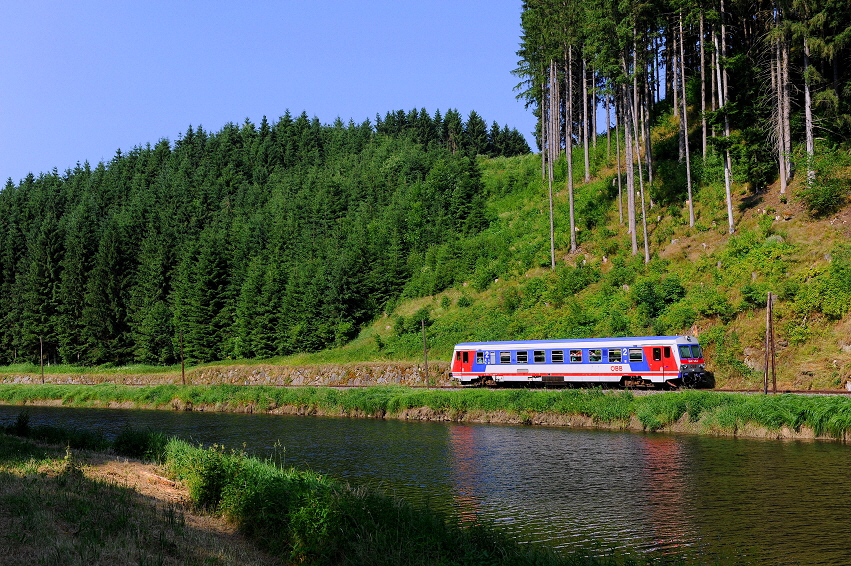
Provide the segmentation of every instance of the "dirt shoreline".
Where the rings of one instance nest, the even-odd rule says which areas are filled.
[[[349,411],[327,410],[310,406],[284,405],[262,409],[253,403],[245,404],[194,404],[174,399],[167,405],[139,404],[132,402],[90,402],[84,408],[139,409],[173,411],[221,412],[350,418],[393,419],[401,420],[464,423],[520,425],[574,428],[584,430],[606,430],[651,433],[663,433],[774,440],[851,442],[851,433],[846,432],[842,438],[816,434],[810,427],[802,426],[798,431],[787,427],[775,429],[749,424],[729,430],[700,421],[690,421],[687,413],[675,422],[655,430],[648,430],[634,414],[629,420],[620,420],[609,422],[600,421],[588,416],[545,412],[481,411],[434,410],[428,407],[409,409],[396,413],[385,413],[373,414],[360,411]],[[60,399],[50,400],[30,400],[18,403],[0,403],[7,406],[29,406],[74,407],[66,404]]]

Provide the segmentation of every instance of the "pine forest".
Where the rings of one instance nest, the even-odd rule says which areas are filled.
[[[481,229],[489,221],[482,211],[482,190],[476,155],[510,156],[530,152],[525,139],[515,130],[487,123],[473,110],[465,120],[455,109],[431,115],[424,110],[391,112],[374,123],[322,125],[304,113],[293,119],[288,112],[276,123],[229,125],[215,133],[192,127],[172,145],[166,140],[117,155],[107,163],[79,165],[72,170],[31,175],[15,186],[10,180],[0,194],[0,313],[0,362],[37,361],[89,365],[130,363],[174,364],[182,351],[189,362],[260,357],[316,350],[346,342],[391,299],[399,295],[435,245]],[[430,282],[424,292],[435,292],[455,282],[453,276]]]

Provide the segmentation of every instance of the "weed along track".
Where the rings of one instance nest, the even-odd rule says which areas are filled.
[[[851,399],[846,395],[771,395],[701,391],[670,392],[652,395],[621,391],[561,389],[430,389],[395,386],[362,388],[237,386],[187,386],[167,385],[138,387],[117,385],[76,386],[72,385],[0,385],[0,402],[8,404],[59,404],[70,407],[112,407],[172,410],[215,411],[441,421],[528,424],[643,431],[682,432],[692,434],[770,438],[811,438],[847,441],[851,428]]]

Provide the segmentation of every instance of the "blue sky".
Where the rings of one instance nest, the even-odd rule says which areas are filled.
[[[474,109],[488,121],[518,128],[532,144],[533,116],[515,96],[517,52],[520,35],[521,0],[481,0],[263,1],[115,0],[109,1],[9,0],[0,6],[0,168],[0,178],[17,182],[29,172],[63,171],[87,160],[93,165],[131,147],[165,138],[174,141],[191,125],[217,131],[227,122],[259,121],[265,115],[272,121],[289,109],[294,115],[304,111],[326,124],[338,117],[359,122],[391,110],[425,107],[430,112],[455,107],[465,116]]]

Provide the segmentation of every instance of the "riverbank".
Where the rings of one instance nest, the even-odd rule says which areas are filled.
[[[94,564],[124,564],[201,565],[206,564],[276,566],[285,563],[261,550],[224,519],[193,510],[187,489],[162,475],[162,471],[155,465],[91,450],[66,450],[66,446],[39,444],[0,432],[0,528],[3,534],[2,564],[9,566],[40,564],[61,566],[88,566]]]
[[[25,412],[13,424],[0,428],[0,523],[5,539],[3,564],[229,564],[476,565],[483,564],[540,565],[650,563],[649,559],[628,559],[611,555],[598,559],[580,548],[559,553],[538,545],[524,544],[504,535],[498,528],[482,520],[461,521],[427,509],[418,508],[390,496],[345,484],[313,472],[290,469],[216,446],[205,449],[153,432],[125,430],[106,448],[96,431],[69,431],[47,427],[29,428]],[[63,437],[71,444],[98,447],[101,451],[41,444],[31,440]],[[149,463],[127,457],[144,456]]]
[[[400,419],[555,426],[777,439],[851,440],[851,399],[835,396],[737,394],[712,391],[690,391],[638,396],[628,391],[579,390],[477,389],[441,390],[393,386],[344,389],[317,387],[296,387],[186,386],[170,385],[135,387],[105,384],[92,386],[58,385],[0,385],[0,403],[18,405],[35,404],[80,407],[135,408],[188,411],[212,411]]]

